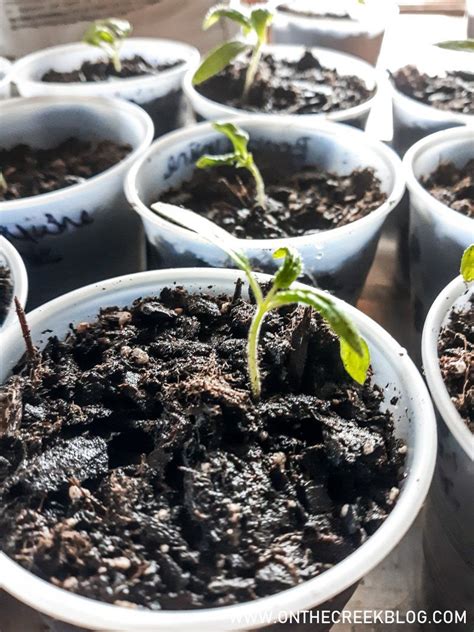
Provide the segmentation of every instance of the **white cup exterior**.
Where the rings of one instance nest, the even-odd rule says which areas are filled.
[[[469,290],[461,277],[456,277],[439,295],[429,311],[423,331],[422,344],[422,354],[425,376],[437,411],[438,429],[438,455],[435,473],[429,496],[428,519],[424,535],[425,554],[438,606],[443,604],[473,613],[474,595],[473,573],[474,559],[474,534],[472,527],[474,520],[473,490],[474,486],[474,436],[466,425],[452,402],[443,380],[439,365],[438,350],[438,339],[440,331],[448,322],[451,308],[464,306],[474,290]]]
[[[11,281],[13,288],[11,303],[5,319],[0,326],[0,332],[5,330],[9,326],[18,321],[17,320],[16,312],[13,297],[17,297],[22,307],[25,309],[28,292],[28,279],[25,266],[21,257],[17,251],[8,240],[0,236],[0,264],[5,265],[9,269]]]
[[[145,108],[152,117],[156,130],[156,135],[169,131],[180,124],[179,118],[183,113],[182,82],[184,74],[199,62],[199,52],[193,46],[173,40],[153,38],[129,38],[123,43],[121,54],[124,58],[139,55],[150,63],[161,63],[169,61],[184,60],[182,64],[154,75],[148,75],[108,81],[81,83],[53,83],[41,81],[41,77],[51,69],[61,72],[71,71],[79,67],[86,61],[94,62],[105,58],[102,49],[82,43],[69,44],[47,48],[23,57],[14,66],[13,71],[15,83],[21,96],[59,96],[119,97],[135,103]],[[167,121],[168,116],[172,121]]]
[[[434,466],[436,447],[436,428],[433,408],[424,382],[406,351],[374,321],[350,305],[343,305],[367,341],[371,351],[375,382],[384,386],[385,406],[393,412],[396,423],[396,434],[407,442],[408,447],[405,474],[397,504],[384,523],[360,548],[332,568],[318,576],[291,589],[272,596],[234,606],[192,611],[151,611],[130,609],[102,603],[67,592],[35,576],[0,552],[0,587],[34,608],[54,618],[87,628],[119,632],[182,632],[186,630],[213,632],[241,631],[266,627],[261,618],[264,613],[272,617],[308,609],[326,602],[358,581],[386,557],[407,531],[420,509],[429,487]],[[139,297],[159,293],[162,288],[178,284],[189,290],[232,294],[241,272],[233,270],[195,269],[178,269],[147,272],[108,280],[65,295],[33,311],[28,317],[34,343],[42,347],[46,342],[45,329],[51,330],[51,335],[65,336],[70,324],[95,318],[101,307],[108,305],[126,306]],[[4,360],[0,368],[0,381],[5,380],[22,353],[21,332],[9,327],[2,342]],[[269,279],[262,275],[261,280]]]
[[[403,156],[408,149],[421,139],[436,132],[455,127],[464,126],[474,126],[474,114],[465,114],[447,111],[434,107],[405,95],[396,88],[392,79],[391,86],[393,117],[393,145],[399,155]],[[472,56],[468,53],[459,53],[440,49],[434,46],[421,48],[419,60],[406,62],[414,64],[422,72],[435,76],[445,71],[462,70],[472,70]],[[394,73],[406,63],[394,65],[390,70]]]
[[[144,259],[141,226],[128,207],[123,192],[123,180],[127,171],[143,150],[150,145],[153,135],[153,126],[150,118],[141,108],[123,100],[76,96],[72,97],[36,97],[28,99],[12,99],[0,102],[0,147],[11,147],[19,143],[27,143],[34,147],[43,148],[54,147],[71,136],[93,141],[108,140],[131,145],[133,151],[121,161],[105,171],[79,184],[48,193],[16,200],[0,202],[0,234],[9,239],[22,255],[29,272],[31,301],[36,304],[81,285],[101,278],[143,269]]]
[[[354,301],[358,297],[370,268],[383,224],[390,212],[397,206],[405,190],[400,161],[393,151],[356,129],[320,120],[309,128],[302,122],[276,116],[262,116],[235,119],[239,126],[248,131],[255,146],[269,146],[275,161],[284,162],[290,152],[301,152],[300,164],[317,165],[336,173],[346,174],[359,167],[373,166],[388,200],[366,217],[345,226],[310,235],[279,239],[239,239],[239,246],[262,270],[271,271],[276,267],[271,253],[283,246],[292,246],[298,250],[303,258],[306,274],[326,289],[330,289],[343,299]],[[161,267],[165,265],[226,267],[230,263],[225,253],[195,234],[159,217],[150,207],[166,189],[178,186],[192,175],[196,159],[203,153],[228,151],[227,141],[206,122],[191,128],[172,133],[155,142],[133,166],[127,175],[125,189],[130,204],[142,218],[149,247],[150,266]]]
[[[312,47],[311,51],[319,60],[323,66],[334,68],[340,73],[357,76],[364,80],[368,88],[377,90],[379,81],[379,75],[371,65],[357,57],[336,51],[323,48]],[[196,116],[202,120],[213,120],[253,115],[262,116],[262,114],[236,108],[211,100],[199,93],[193,85],[192,79],[196,69],[191,69],[185,76],[183,82],[184,92]],[[326,118],[331,121],[345,123],[363,129],[377,94],[377,91],[369,100],[357,106],[324,114],[302,114],[298,115],[278,114],[269,114],[268,116],[281,116],[302,122],[306,125],[311,126],[320,120]],[[303,55],[305,48],[301,46],[281,45],[269,45],[264,49],[279,59],[297,60]]]
[[[474,240],[474,220],[450,208],[432,196],[420,183],[420,178],[431,174],[442,161],[452,161],[461,168],[474,156],[474,129],[464,127],[445,130],[432,135],[416,143],[406,154],[403,163],[410,200],[410,233],[409,240],[411,289],[417,329],[421,331],[424,320],[435,298],[443,287],[458,273],[462,253]]]
[[[354,19],[339,19],[297,15],[278,10],[278,6],[286,3],[282,0],[276,7],[274,20],[272,26],[272,42],[276,44],[297,44],[307,46],[317,46],[331,49],[350,54],[364,59],[372,65],[376,64],[380,51],[386,27],[395,19],[398,13],[398,6],[390,0],[383,2],[379,0],[368,0],[363,6],[350,1],[350,7],[354,14]],[[300,9],[311,10],[315,6],[312,0],[297,3]],[[334,10],[334,2],[327,2],[327,11]]]

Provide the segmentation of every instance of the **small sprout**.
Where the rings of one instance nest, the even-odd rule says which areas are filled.
[[[252,11],[249,16],[235,10],[222,5],[217,5],[209,10],[203,22],[203,29],[206,30],[223,18],[230,19],[241,27],[243,35],[247,37],[253,35],[254,43],[248,43],[236,40],[226,42],[211,50],[205,57],[193,77],[193,85],[199,85],[222,70],[236,57],[244,51],[252,51],[250,62],[246,74],[244,85],[243,97],[246,98],[255,77],[262,54],[262,50],[268,39],[268,28],[273,18],[273,13],[269,10],[260,8]]]
[[[6,180],[2,171],[0,169],[0,194],[4,194],[6,193],[8,189],[8,185]]]
[[[474,243],[465,250],[462,257],[460,271],[462,276],[466,283],[470,283],[474,281]]]
[[[367,345],[351,321],[327,293],[319,289],[295,287],[294,282],[300,276],[303,267],[299,253],[291,248],[281,247],[273,254],[274,258],[283,260],[282,264],[274,276],[272,286],[265,295],[251,267],[249,260],[239,247],[239,241],[223,229],[207,219],[191,211],[158,202],[150,207],[157,213],[168,220],[197,233],[204,239],[223,250],[245,274],[256,301],[256,309],[248,332],[247,353],[248,371],[252,393],[255,400],[259,400],[261,393],[261,381],[258,357],[258,344],[261,328],[266,315],[272,310],[288,305],[301,303],[311,307],[321,314],[338,337],[340,344],[340,356],[346,371],[360,385],[365,382],[370,363],[370,353]]]
[[[464,40],[452,40],[439,42],[435,44],[438,47],[444,49],[460,52],[470,52],[474,53],[474,39],[468,39]]]
[[[213,128],[218,131],[223,133],[231,141],[234,151],[229,153],[218,155],[204,155],[200,157],[196,163],[197,168],[207,168],[211,167],[229,165],[234,167],[247,169],[253,177],[256,185],[256,198],[259,205],[264,209],[266,204],[266,199],[264,183],[262,176],[257,166],[254,161],[252,153],[248,151],[248,147],[249,137],[248,133],[233,123],[223,123],[217,122],[213,124]]]
[[[83,42],[101,48],[109,58],[113,65],[116,72],[119,73],[122,69],[120,58],[120,49],[124,41],[132,33],[132,25],[126,20],[114,18],[109,18],[104,20],[97,20],[90,24],[83,36]]]

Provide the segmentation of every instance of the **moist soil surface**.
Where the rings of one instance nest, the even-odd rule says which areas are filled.
[[[179,190],[169,190],[161,196],[160,201],[188,208],[206,217],[239,238],[260,239],[301,236],[346,225],[367,215],[382,205],[387,195],[380,189],[380,182],[370,168],[356,170],[348,175],[341,176],[313,167],[282,173],[274,167],[262,170],[266,186],[267,201],[265,210],[256,201],[255,183],[247,170],[230,167],[219,167],[208,170],[196,169],[191,180],[183,183]]]
[[[452,209],[461,213],[471,218],[474,218],[474,159],[470,159],[464,167],[460,168],[451,162],[444,162],[439,165],[434,172],[427,177],[421,179],[421,184],[438,200]]]
[[[334,19],[339,19],[350,20],[354,19],[346,12],[337,13],[335,12],[320,12],[312,10],[299,9],[288,5],[282,4],[277,7],[277,11],[299,17]]]
[[[248,111],[263,112],[274,112],[290,114],[304,114],[327,113],[347,109],[364,103],[374,95],[375,91],[368,88],[361,78],[351,75],[340,75],[336,70],[323,66],[308,49],[298,61],[278,60],[271,54],[263,55],[257,74],[246,98],[242,97],[248,62],[248,58],[236,60],[222,71],[197,87],[198,92],[211,100]]]
[[[111,61],[84,62],[81,67],[69,72],[61,72],[51,69],[44,74],[41,79],[43,82],[66,83],[78,83],[97,82],[120,79],[124,79],[146,75],[153,75],[176,67],[184,63],[182,60],[152,64],[139,55],[121,60],[121,68],[118,72]]]
[[[37,149],[25,144],[20,144],[8,149],[0,148],[0,171],[6,180],[6,187],[0,188],[0,201],[13,200],[50,192],[80,183],[106,170],[119,162],[132,151],[132,147],[128,145],[121,145],[108,140],[97,142],[84,141],[76,138],[69,138],[58,146],[48,149]]]
[[[140,298],[129,309],[105,308],[96,321],[78,325],[65,340],[51,339],[38,361],[18,367],[1,392],[3,407],[0,429],[0,541],[2,550],[28,570],[67,590],[116,604],[168,609],[222,606],[276,593],[318,575],[347,556],[382,524],[396,501],[406,446],[393,437],[393,420],[385,408],[381,390],[369,383],[359,387],[345,373],[339,357],[339,343],[319,317],[300,307],[273,312],[264,323],[260,350],[264,392],[258,404],[252,401],[248,387],[246,363],[246,335],[254,307],[240,297],[239,283],[234,296],[189,295],[180,288],[163,290],[160,297]]]
[[[392,79],[397,89],[407,96],[439,109],[465,114],[474,114],[474,73],[464,71],[448,72],[443,76],[432,76],[422,73],[414,66],[408,65],[392,74]]]
[[[7,266],[3,265],[0,260],[0,327],[6,318],[13,297],[13,287],[10,270]]]
[[[464,308],[452,309],[448,325],[440,333],[438,341],[438,353],[441,372],[447,389],[453,402],[469,429],[474,433],[474,297],[472,293]]]

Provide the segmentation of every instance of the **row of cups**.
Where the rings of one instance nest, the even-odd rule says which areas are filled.
[[[150,267],[228,266],[225,255],[195,235],[158,217],[150,208],[165,190],[177,187],[191,175],[196,160],[219,135],[208,122],[173,132],[153,142],[153,124],[144,110],[123,100],[81,97],[36,97],[27,99],[11,99],[0,103],[0,146],[12,146],[25,140],[37,147],[55,146],[73,136],[88,140],[106,139],[131,145],[132,151],[126,158],[106,171],[84,182],[61,190],[24,199],[0,202],[0,231],[19,251],[27,264],[31,284],[30,303],[36,305],[83,284],[146,268],[146,254]],[[399,212],[407,182],[411,204],[410,264],[413,300],[421,323],[438,291],[456,274],[462,250],[473,241],[472,219],[448,208],[428,193],[419,181],[445,159],[462,167],[472,156],[474,129],[463,127],[442,131],[420,141],[406,154],[403,164],[392,150],[359,130],[319,119],[310,126],[295,119],[264,115],[235,119],[248,131],[257,154],[271,152],[282,164],[290,157],[303,165],[319,165],[329,172],[346,173],[358,168],[372,167],[380,180],[386,199],[380,207],[365,217],[345,226],[322,232],[283,240],[271,239],[241,240],[241,248],[266,271],[273,270],[271,253],[284,243],[292,245],[302,253],[308,277],[316,279],[322,287],[351,302],[357,300],[371,265],[384,222],[390,214]]]
[[[199,60],[199,52],[192,46],[173,40],[139,37],[126,39],[122,47],[124,57],[143,56],[149,63],[182,60],[182,64],[153,76],[143,76],[107,82],[75,83],[47,83],[41,80],[44,73],[53,68],[59,72],[72,71],[86,61],[96,62],[102,55],[100,50],[82,43],[50,47],[28,55],[9,67],[6,59],[0,61],[0,98],[8,96],[12,82],[21,96],[96,96],[121,97],[141,105],[150,114],[155,126],[155,137],[182,125],[188,101],[197,119],[209,120],[247,114],[244,110],[225,105],[204,97],[192,84],[192,77]],[[377,70],[370,64],[358,57],[328,48],[311,48],[323,65],[334,68],[340,73],[353,75],[362,79],[370,90],[375,89],[374,95],[364,103],[348,109],[328,113],[325,117],[332,121],[345,123],[364,128],[369,114],[378,97],[389,84],[393,107],[394,147],[399,154],[403,154],[416,141],[430,133],[458,125],[473,125],[474,116],[439,109],[411,98],[397,90],[384,71]],[[436,74],[448,71],[469,71],[472,61],[469,54],[443,50],[434,46],[422,46],[416,59],[392,64],[388,72],[395,73],[400,66],[409,63],[415,64],[421,73]],[[265,49],[277,58],[295,59],[300,57],[303,49],[300,45],[274,44]],[[322,117],[318,114],[303,114],[290,117],[310,124]]]

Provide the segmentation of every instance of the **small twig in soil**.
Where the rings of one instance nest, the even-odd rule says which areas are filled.
[[[37,356],[37,350],[33,344],[31,336],[31,332],[28,325],[25,312],[17,296],[14,297],[16,313],[18,318],[22,333],[23,338],[26,346],[28,359],[31,361],[35,360]]]

